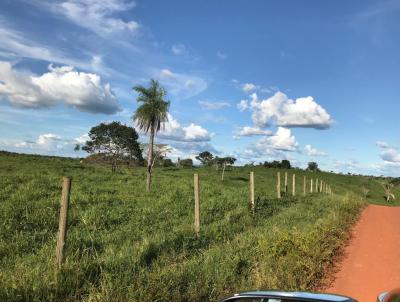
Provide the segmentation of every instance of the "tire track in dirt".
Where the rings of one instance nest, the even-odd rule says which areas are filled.
[[[353,297],[360,302],[370,302],[375,301],[378,293],[400,287],[400,207],[390,207],[373,205],[369,205],[362,213],[360,219],[352,231],[352,237],[344,252],[344,256],[337,265],[336,272],[333,276],[332,284],[324,292],[341,294]]]

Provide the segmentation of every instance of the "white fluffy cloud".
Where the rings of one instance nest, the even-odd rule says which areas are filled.
[[[389,145],[387,142],[383,141],[377,141],[376,144],[381,150],[380,156],[383,161],[387,164],[398,165],[400,165],[400,154],[399,149]]]
[[[309,156],[326,156],[326,153],[318,150],[314,148],[310,145],[306,145],[304,149],[305,154]]]
[[[205,90],[207,87],[207,83],[202,78],[195,76],[179,73],[175,73],[168,69],[157,70],[154,76],[157,79],[164,85],[168,92],[170,94],[179,99],[184,99],[189,98],[198,94]]]
[[[258,136],[262,135],[269,136],[273,135],[272,131],[263,129],[256,127],[245,126],[241,128],[236,132],[235,133],[236,136]]]
[[[87,133],[79,137],[72,139],[63,138],[59,135],[52,133],[45,133],[43,134],[39,134],[36,139],[26,140],[4,140],[0,141],[0,145],[12,151],[32,153],[51,154],[63,155],[72,154],[74,145],[78,143],[81,144],[85,143],[88,138]]]
[[[230,103],[226,102],[217,102],[203,101],[199,101],[199,103],[203,109],[212,110],[217,110],[226,107],[230,107],[231,105]]]
[[[257,87],[255,84],[251,83],[245,83],[243,84],[242,85],[242,90],[246,93],[250,93],[254,91]]]
[[[101,36],[105,37],[115,33],[128,32],[136,32],[140,26],[136,21],[132,20],[126,21],[115,16],[118,13],[124,12],[134,7],[135,3],[131,1],[119,0],[110,0],[106,1],[98,0],[68,0],[51,6],[54,11],[64,16],[77,25],[92,31]]]
[[[267,148],[271,148],[276,150],[287,151],[296,151],[298,146],[298,144],[295,138],[292,134],[290,129],[284,128],[279,126],[277,132],[273,135],[269,137],[265,137],[261,138],[258,142],[259,146],[264,146]]]
[[[185,142],[203,142],[210,141],[212,135],[205,129],[202,126],[191,123],[187,126],[182,126],[172,115],[168,114],[168,121],[165,125],[164,129],[160,130],[158,134],[159,137],[168,140],[178,141]]]
[[[237,104],[237,108],[240,109],[238,110],[242,112],[248,109],[249,107],[248,101],[246,100],[242,100]]]
[[[237,154],[238,158],[240,158],[254,161],[265,160],[288,158],[287,152],[288,153],[296,151],[298,147],[298,143],[295,138],[292,134],[290,129],[279,127],[274,135],[270,136],[265,136],[259,139],[256,143],[251,145],[242,152]]]
[[[325,129],[329,128],[333,121],[330,116],[323,107],[316,103],[312,96],[299,98],[295,100],[289,99],[283,92],[276,92],[274,95],[264,100],[259,100],[256,93],[251,94],[251,100],[247,102],[241,101],[238,106],[240,109],[244,110],[248,108],[252,111],[252,121],[259,127],[266,127],[274,122],[277,126],[292,127],[304,127],[320,129]]]
[[[388,148],[381,153],[381,157],[383,160],[388,162],[400,164],[400,154],[398,151],[398,150],[392,148]]]
[[[59,144],[61,141],[61,137],[55,134],[49,133],[47,134],[43,134],[39,135],[39,136],[35,143],[39,147],[48,149],[54,146],[57,147],[61,146]]]
[[[113,114],[120,110],[117,100],[109,84],[103,84],[100,77],[96,74],[80,72],[75,71],[73,67],[67,66],[57,67],[49,66],[49,71],[39,76],[25,73],[15,70],[9,62],[0,61],[0,96],[8,100],[11,104],[23,107],[37,108],[53,106],[60,103],[76,108],[81,111],[96,113]]]

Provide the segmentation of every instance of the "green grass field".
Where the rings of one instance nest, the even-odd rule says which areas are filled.
[[[0,153],[0,301],[213,301],[242,290],[255,289],[284,289],[311,290],[316,288],[347,236],[349,228],[366,202],[384,203],[383,192],[377,180],[358,176],[346,176],[327,173],[306,173],[308,179],[317,177],[329,183],[335,192],[333,196],[317,193],[301,196],[304,171],[291,169],[288,174],[296,173],[298,195],[277,200],[275,190],[276,170],[259,167],[249,168],[233,167],[226,171],[224,183],[220,179],[220,171],[204,168],[187,169],[161,168],[155,170],[152,191],[145,193],[145,170],[141,168],[123,169],[113,176],[109,168],[84,164],[72,159]],[[65,266],[57,273],[55,262],[55,251],[62,176],[72,176],[72,186]],[[194,233],[193,173],[199,173],[201,188],[201,230],[198,238]],[[250,171],[255,171],[255,194],[258,201],[255,214],[248,210],[248,180]],[[370,189],[370,195],[365,199],[362,195],[362,187]]]

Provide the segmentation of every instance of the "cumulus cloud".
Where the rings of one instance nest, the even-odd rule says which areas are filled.
[[[243,84],[242,85],[242,90],[246,93],[250,93],[254,91],[255,89],[256,91],[257,86],[255,84],[251,83],[245,83]]]
[[[206,142],[211,140],[211,134],[205,129],[202,126],[191,123],[187,126],[183,126],[170,114],[168,114],[168,122],[165,123],[165,127],[161,129],[159,133],[157,134],[160,138],[168,140],[186,142]]]
[[[61,142],[61,137],[55,134],[49,133],[47,134],[43,134],[39,135],[39,136],[35,143],[38,146],[44,148],[49,148],[52,146],[60,147],[59,146],[59,142]]]
[[[299,98],[295,100],[289,99],[283,92],[276,92],[274,95],[264,100],[259,100],[257,94],[253,93],[251,96],[251,100],[246,102],[241,101],[238,105],[239,109],[250,108],[252,112],[252,121],[259,127],[266,127],[273,123],[274,123],[278,126],[290,127],[300,127],[320,129],[328,129],[333,122],[333,120],[323,107],[316,103],[312,96]]]
[[[235,131],[235,136],[258,136],[262,135],[269,136],[273,135],[272,131],[263,129],[256,127],[245,126],[241,128],[236,132]]]
[[[288,158],[287,153],[297,151],[298,147],[298,143],[295,138],[292,134],[290,129],[278,127],[277,132],[270,136],[264,136],[255,143],[246,148],[243,152],[238,153],[237,156],[240,158],[246,159],[254,161],[259,160],[266,160]]]
[[[385,161],[392,163],[400,164],[400,154],[397,149],[391,148],[386,148],[381,154],[381,158]]]
[[[0,97],[4,98],[13,105],[31,108],[36,108],[49,107],[61,103],[79,110],[94,113],[113,114],[120,110],[117,100],[109,84],[103,84],[100,77],[97,74],[74,71],[73,67],[67,66],[57,67],[49,66],[49,71],[39,76],[25,73],[15,70],[9,62],[0,61]]]
[[[244,93],[249,94],[256,92],[266,93],[270,94],[274,92],[276,92],[280,89],[276,86],[271,86],[267,87],[259,85],[249,82],[242,83],[236,79],[232,79],[231,81],[237,89],[239,89],[243,91]]]
[[[199,77],[186,74],[173,72],[168,69],[157,70],[154,76],[157,79],[165,86],[168,92],[175,97],[179,99],[184,99],[192,97],[200,93],[206,89],[207,85],[206,81]]]
[[[306,145],[304,149],[305,154],[309,156],[326,156],[326,153],[318,150],[314,148],[310,145]]]
[[[10,140],[4,140],[0,141],[0,145],[12,151],[32,153],[51,154],[64,155],[72,153],[73,147],[77,143],[81,144],[85,143],[88,139],[88,135],[86,134],[76,138],[71,139],[60,137],[62,136],[52,133],[44,133],[38,135],[36,139],[32,139],[20,140],[16,139]]]
[[[377,141],[376,144],[377,146],[383,149],[385,149],[389,148],[389,144],[387,142],[383,141]]]
[[[380,155],[381,159],[383,160],[386,165],[400,165],[400,153],[398,149],[398,148],[392,146],[387,143],[388,142],[382,141],[377,141],[376,144],[381,150]]]
[[[68,0],[55,4],[51,7],[55,12],[64,16],[72,22],[95,33],[100,36],[104,37],[109,36],[112,34],[124,32],[134,33],[140,28],[139,24],[133,20],[128,20],[126,21],[116,16],[116,14],[127,11],[135,6],[134,2],[122,0],[110,0],[106,1],[98,0]]]
[[[203,101],[199,101],[199,103],[203,109],[212,110],[217,110],[226,107],[230,107],[231,105],[230,103],[226,102],[215,102]]]
[[[248,109],[249,107],[248,101],[246,100],[242,100],[237,104],[237,108],[240,109],[238,110],[242,112]]]
[[[181,44],[176,44],[171,47],[171,51],[176,55],[178,55],[182,54],[186,52],[186,48],[185,45]]]
[[[292,134],[290,129],[284,128],[279,126],[277,132],[273,135],[269,137],[265,137],[261,138],[258,142],[259,146],[264,146],[267,148],[271,148],[276,150],[287,151],[296,151],[298,146],[298,144],[295,138]]]

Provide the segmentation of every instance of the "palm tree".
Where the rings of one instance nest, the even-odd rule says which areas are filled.
[[[147,177],[146,188],[148,192],[150,190],[152,171],[153,164],[154,158],[153,160],[154,139],[155,135],[168,120],[168,113],[170,102],[163,99],[166,95],[166,90],[160,86],[159,82],[151,78],[149,87],[137,86],[132,88],[138,93],[137,102],[141,104],[134,114],[133,118],[140,130],[144,131],[146,133],[150,132],[147,165]]]

